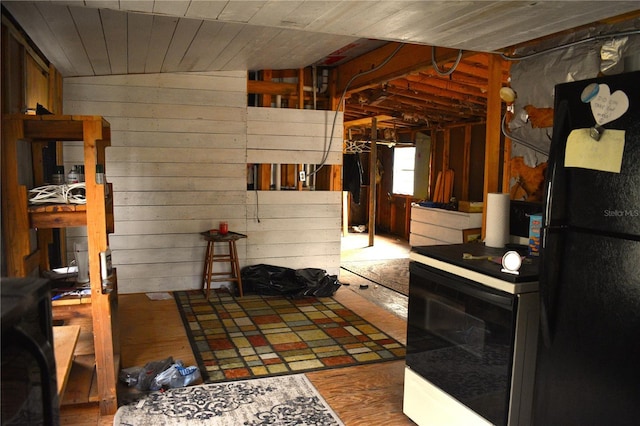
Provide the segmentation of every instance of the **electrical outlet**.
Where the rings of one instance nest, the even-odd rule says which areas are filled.
[[[299,173],[299,179],[302,183],[303,182],[306,180],[306,174],[304,170],[301,170]]]

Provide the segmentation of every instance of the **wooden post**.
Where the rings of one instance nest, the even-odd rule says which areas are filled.
[[[262,94],[261,106],[264,107],[270,107],[271,105],[272,98],[270,94]],[[272,78],[272,70],[263,70],[262,73],[262,80],[266,82],[270,82]]]
[[[297,189],[297,183],[298,179],[297,174],[297,164],[286,164],[282,165],[284,174],[285,186],[289,189]]]
[[[502,64],[499,55],[488,55],[488,72],[487,114],[486,131],[485,162],[484,175],[483,197],[485,204],[488,198],[487,194],[500,191],[501,187],[500,177],[501,163],[500,159],[501,147],[501,100],[499,93],[502,83]],[[483,240],[486,235],[486,207],[483,211],[482,234]]]
[[[470,162],[471,138],[472,126],[468,124],[464,126],[465,131],[464,148],[463,170],[462,173],[462,185],[461,200],[469,200],[469,192],[470,166],[471,168]]]
[[[304,109],[304,68],[300,68],[298,74],[298,93],[299,97],[298,104],[298,109]]]
[[[343,187],[342,176],[342,160],[338,165],[330,165],[329,178],[329,184],[327,189],[331,191],[341,191]],[[338,111],[342,105],[344,111],[344,103],[343,105],[338,104],[339,98],[336,92],[336,83],[337,73],[334,71],[330,71],[328,88],[330,103],[330,109],[333,111]],[[346,138],[343,132],[343,141]],[[344,144],[343,146],[343,153],[344,151]],[[348,216],[348,210],[347,212],[347,218]]]
[[[374,243],[376,216],[376,197],[377,189],[376,191],[377,163],[377,146],[376,142],[377,138],[377,119],[372,117],[370,152],[370,167],[369,174],[370,178],[369,187],[369,222],[368,227],[369,241],[368,245],[373,247]]]
[[[296,182],[296,189],[299,191],[303,189],[303,183],[301,179],[300,181],[300,172],[305,170],[304,169],[304,165],[302,164],[297,164],[295,167],[295,178],[294,182]]]
[[[340,97],[337,92],[337,78],[338,80],[337,71],[334,69],[329,71],[329,77],[328,88],[330,103],[330,108],[333,112],[339,109],[339,108],[344,106],[339,104]]]
[[[449,169],[450,163],[450,152],[451,132],[451,128],[446,128],[443,134],[444,138],[443,145],[442,171],[444,177],[444,172]],[[450,200],[445,200],[443,201],[447,202]]]
[[[275,184],[275,190],[281,190],[282,182],[282,171],[283,165],[281,164],[274,164],[275,170],[275,174],[274,172],[275,178],[274,177]]]
[[[350,191],[342,191],[342,212],[343,216],[342,221],[342,232],[345,237],[348,235],[349,217]]]
[[[270,190],[271,182],[272,168],[272,164],[259,164],[258,167],[258,171],[256,179],[257,180],[254,184],[257,190]],[[279,185],[277,185],[277,186],[279,190]]]
[[[47,176],[44,175],[44,165],[43,150],[49,143],[49,141],[36,141],[31,142],[32,166],[34,181],[34,187],[38,187],[47,183]],[[50,270],[49,257],[49,245],[53,240],[53,233],[52,229],[37,229],[37,247],[40,254],[37,259],[29,259],[35,262],[37,260],[37,266],[39,266],[41,271]],[[35,269],[26,265],[26,272]]]
[[[96,364],[96,371],[100,411],[103,415],[116,413],[117,407],[116,387],[118,379],[117,375],[119,366],[117,333],[118,323],[114,321],[117,310],[112,309],[112,295],[115,300],[117,292],[104,294],[102,290],[101,265],[99,253],[105,251],[108,247],[108,239],[105,227],[106,217],[104,185],[96,183],[95,175],[98,158],[97,146],[103,138],[102,119],[95,119],[83,121],[84,147],[84,160],[86,177],[87,223],[87,237],[89,256],[89,273],[91,282],[93,329]]]
[[[25,259],[32,253],[29,217],[27,212],[28,194],[26,186],[19,181],[18,166],[18,143],[31,143],[29,142],[20,142],[24,137],[24,128],[21,120],[15,119],[4,119],[2,125],[2,142],[1,146],[2,152],[2,229],[5,248],[6,271],[7,277],[26,277],[31,271],[26,271]]]
[[[63,106],[62,97],[62,89],[63,85],[62,80],[62,76],[53,65],[49,65],[48,84],[49,88],[48,95],[48,108],[52,113],[57,114],[62,114],[62,104]]]
[[[342,183],[342,165],[332,165],[330,168],[329,186],[328,190],[333,191],[341,191],[343,186]]]
[[[502,193],[509,193],[510,191],[511,164],[511,147],[512,149],[511,139],[505,137],[504,148],[503,170],[502,183]]]
[[[429,181],[428,188],[427,199],[433,201],[434,199],[434,193],[436,178],[437,177],[434,171],[435,159],[436,156],[437,134],[436,130],[432,129],[430,133],[430,150],[429,161]]]

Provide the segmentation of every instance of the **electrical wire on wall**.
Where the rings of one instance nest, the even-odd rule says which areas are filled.
[[[398,45],[394,51],[382,62],[374,68],[359,73],[355,75],[347,82],[339,100],[338,107],[335,112],[332,124],[329,142],[322,159],[320,163],[313,172],[309,173],[309,176],[313,176],[325,165],[329,155],[335,131],[335,128],[338,114],[347,92],[352,82],[357,78],[377,71],[387,64],[398,52],[405,44],[403,43]]]
[[[505,113],[502,118],[501,125],[501,130],[503,135],[508,138],[526,147],[544,155],[548,157],[548,152],[526,141],[508,133],[505,126],[506,122],[507,113]]]

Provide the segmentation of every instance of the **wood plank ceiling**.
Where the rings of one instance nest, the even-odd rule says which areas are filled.
[[[352,74],[361,71],[364,55],[389,43],[425,48],[420,58],[404,52],[405,71],[350,91],[345,98],[345,122],[376,116],[393,117],[380,122],[399,129],[445,126],[452,123],[482,121],[486,115],[487,55],[514,46],[604,19],[638,11],[638,1],[587,2],[583,1],[406,1],[371,0],[366,1],[264,0],[249,1],[159,0],[126,1],[122,0],[56,1],[2,1],[3,6],[64,77],[149,73],[300,69],[313,65],[321,67],[340,67]],[[465,53],[452,76],[439,76],[430,64],[430,46],[438,46],[438,52],[446,51],[445,61],[437,54],[438,64],[446,70],[460,48]],[[359,64],[349,69],[349,61]]]

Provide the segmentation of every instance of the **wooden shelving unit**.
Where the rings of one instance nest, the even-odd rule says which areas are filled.
[[[73,363],[74,352],[80,332],[80,327],[76,325],[71,326],[59,326],[53,327],[54,351],[56,368],[57,388],[60,399],[64,393],[69,376],[70,371]]]
[[[110,127],[108,122],[99,116],[46,115],[38,116],[13,114],[3,116],[2,131],[3,232],[5,236],[5,248],[7,275],[13,277],[22,277],[37,274],[46,252],[34,246],[34,233],[39,229],[44,229],[86,226],[89,255],[89,268],[91,292],[91,313],[95,366],[95,385],[102,414],[114,414],[117,409],[117,396],[116,389],[119,366],[119,341],[117,315],[117,279],[115,270],[109,280],[110,286],[104,290],[101,276],[100,253],[108,249],[108,234],[113,231],[113,205],[110,185],[96,183],[96,164],[105,164],[105,148],[110,145]],[[33,147],[49,141],[83,141],[86,190],[86,205],[53,204],[28,206],[28,188],[19,160],[29,148],[25,141]],[[34,171],[38,166],[38,155],[33,154]]]

